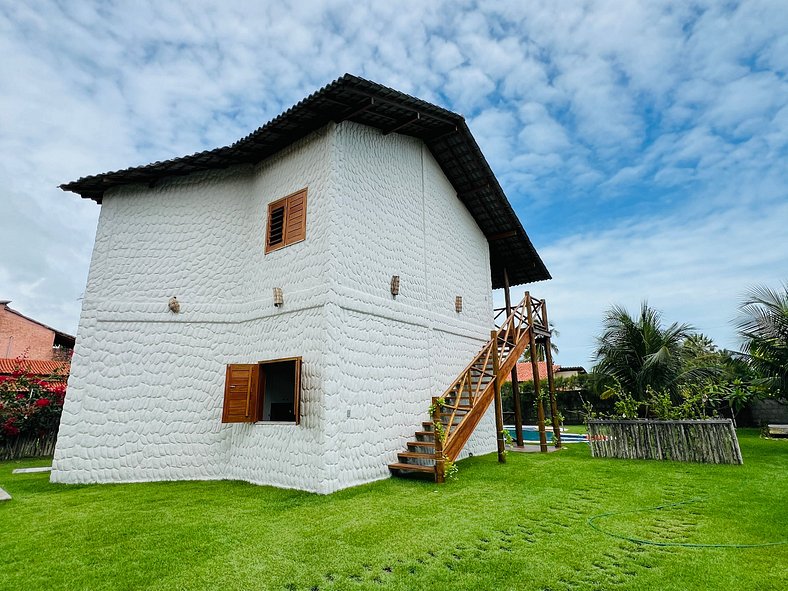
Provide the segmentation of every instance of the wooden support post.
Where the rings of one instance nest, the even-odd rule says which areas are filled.
[[[558,416],[557,402],[555,394],[554,374],[553,370],[550,338],[546,336],[544,345],[547,370],[550,403],[552,419],[552,424],[554,440],[554,445],[557,449],[561,447],[560,422]]]
[[[519,382],[517,374],[517,363],[515,363],[511,373],[511,382],[514,410],[515,437],[517,445],[521,447],[524,445],[523,434],[523,426],[521,402],[521,395],[519,387]],[[506,268],[504,268],[504,281],[506,313],[507,318],[511,315],[512,311],[509,280]]]
[[[540,441],[540,451],[545,453],[548,451],[546,438],[544,409],[541,397],[538,364],[536,353],[536,344],[533,327],[533,314],[532,299],[529,292],[525,293],[527,314],[529,346],[533,377],[534,389],[536,400],[538,428]]]
[[[502,405],[500,389],[501,377],[499,373],[498,333],[497,329],[491,331],[492,346],[494,395],[496,434],[498,458],[498,463],[505,463],[506,459],[505,446],[503,432],[503,424]]]
[[[555,448],[561,448],[560,422],[558,418],[558,414],[557,401],[555,393],[554,375],[551,345],[551,339],[549,335],[549,325],[547,309],[545,300],[541,300],[542,312],[542,317],[548,334],[545,338],[544,347],[548,381],[554,439],[554,444]]]
[[[435,479],[436,483],[441,483],[445,482],[445,462],[443,450],[443,440],[440,436],[438,424],[442,426],[441,417],[442,408],[438,403],[438,397],[432,397],[432,417],[434,438],[435,452],[434,458],[435,462]]]

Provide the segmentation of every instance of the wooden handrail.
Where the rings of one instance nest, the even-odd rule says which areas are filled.
[[[501,386],[530,342],[528,337],[532,336],[532,327],[528,320],[529,315],[534,317],[531,300],[526,295],[492,334],[491,338],[444,393],[443,397],[444,403],[443,408],[450,411],[448,421],[445,428],[447,436],[442,451],[450,461],[454,461],[494,399],[495,387]],[[459,424],[454,424],[460,410],[462,399],[464,392],[468,397],[467,404],[463,409],[462,419]],[[497,357],[498,365],[497,372],[490,365],[493,360],[493,356]],[[484,378],[490,378],[485,385]],[[541,320],[540,312],[536,317]],[[450,398],[453,402],[447,403]]]

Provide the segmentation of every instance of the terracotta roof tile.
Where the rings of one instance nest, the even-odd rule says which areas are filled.
[[[530,362],[519,362],[517,365],[517,375],[518,379],[521,383],[531,381],[533,380],[532,366]],[[546,379],[547,375],[547,364],[543,361],[538,361],[538,368],[540,379]],[[560,370],[560,366],[553,364],[553,371],[554,373]]]
[[[13,373],[18,365],[27,372],[40,376],[48,376],[58,370],[61,375],[68,376],[70,369],[70,363],[62,361],[38,360],[34,360],[24,359],[20,361],[12,358],[0,358],[0,375],[7,375]]]

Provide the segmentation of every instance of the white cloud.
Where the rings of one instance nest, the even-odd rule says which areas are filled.
[[[342,0],[291,2],[204,2],[48,3],[0,2],[0,73],[0,246],[7,255],[0,264],[0,298],[12,298],[21,310],[66,331],[75,329],[99,207],[55,188],[57,184],[86,175],[172,157],[233,142],[340,74],[351,71],[463,113],[556,279],[532,290],[555,299],[553,317],[562,330],[562,361],[584,362],[595,318],[608,302],[617,301],[633,306],[645,296],[672,318],[691,321],[724,340],[732,301],[747,283],[783,279],[788,263],[776,245],[785,243],[788,130],[788,33],[788,3],[781,0],[627,2],[600,0],[577,2],[470,1],[371,3]]]
[[[541,251],[543,257],[555,280],[532,286],[531,291],[540,298],[546,298],[561,336],[557,341],[561,351],[558,357],[561,363],[588,365],[593,352],[594,336],[599,333],[603,312],[613,304],[621,304],[634,311],[643,299],[664,312],[666,321],[688,322],[715,339],[720,346],[736,349],[738,344],[731,320],[735,317],[737,305],[747,287],[759,283],[777,285],[788,273],[788,255],[781,246],[786,243],[786,221],[788,217],[788,202],[784,202],[766,216],[747,208],[735,208],[722,212],[706,211],[704,216],[668,215],[661,219],[621,224],[610,230],[568,237]]]

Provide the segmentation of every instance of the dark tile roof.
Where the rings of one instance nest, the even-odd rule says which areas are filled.
[[[426,143],[447,177],[487,238],[490,246],[492,283],[494,288],[503,288],[505,267],[512,285],[549,279],[550,275],[523,228],[462,116],[427,102],[365,79],[346,74],[303,100],[247,136],[231,145],[174,159],[87,177],[61,185],[62,189],[74,192],[101,203],[104,192],[116,186],[140,183],[154,184],[160,179],[241,164],[259,162],[331,122],[352,121],[379,129],[384,133],[398,133],[419,138]]]

